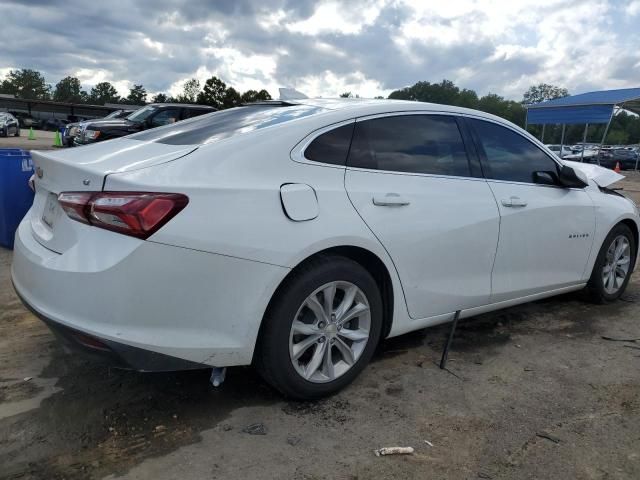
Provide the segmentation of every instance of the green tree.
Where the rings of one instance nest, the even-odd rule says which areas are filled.
[[[226,83],[217,77],[213,76],[206,81],[202,91],[197,97],[197,102],[200,104],[210,105],[219,109],[225,108],[224,104],[227,87]]]
[[[55,87],[53,96],[53,100],[61,102],[76,103],[81,103],[83,100],[81,84],[78,78],[70,76],[67,76],[58,82]],[[85,97],[86,99],[86,92]]]
[[[609,131],[605,140],[605,144],[618,145],[624,145],[628,143],[629,139],[629,134],[625,131],[616,129]]]
[[[268,92],[264,89],[263,89],[259,91],[253,90],[248,90],[241,95],[242,103],[250,103],[260,101],[265,101],[273,99]]]
[[[223,108],[232,108],[238,106],[242,103],[242,99],[240,93],[233,88],[229,86],[225,91],[222,103]]]
[[[468,108],[472,108],[474,109],[478,108],[478,103],[479,101],[477,93],[473,90],[466,89],[462,89],[458,95],[457,106]]]
[[[400,99],[427,102],[459,106],[461,101],[460,90],[454,83],[449,80],[442,80],[442,82],[433,84],[429,82],[418,82],[412,86],[392,92],[389,96],[390,99]],[[465,99],[469,96],[467,92]]]
[[[540,84],[532,86],[524,93],[522,103],[525,104],[533,104],[554,99],[568,96],[569,94],[568,89],[544,83],[540,83]]]
[[[349,90],[348,92],[344,92],[339,95],[340,98],[351,98],[352,96],[352,94]]]
[[[130,90],[129,94],[126,99],[127,103],[138,105],[143,105],[146,103],[147,93],[145,88],[140,84],[134,84]]]
[[[30,69],[21,69],[19,70],[11,70],[0,84],[0,93],[15,95],[17,98],[30,99],[41,99],[46,100],[50,98],[51,86],[46,84],[44,76],[38,71]]]
[[[197,79],[193,78],[186,81],[183,86],[183,92],[176,97],[176,101],[180,103],[195,103],[200,93],[200,83]]]
[[[157,94],[153,96],[151,102],[154,103],[167,103],[171,100],[170,99],[165,93],[157,93]]]
[[[117,91],[113,85],[109,82],[100,82],[93,87],[90,92],[89,96],[92,103],[99,105],[103,105],[106,103],[119,103],[120,97]]]

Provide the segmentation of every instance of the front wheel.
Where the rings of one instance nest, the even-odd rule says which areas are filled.
[[[624,293],[630,278],[636,258],[636,248],[634,236],[629,228],[623,224],[618,224],[607,236],[600,250],[595,262],[591,277],[588,283],[587,289],[590,297],[595,303],[608,303],[616,300]]]
[[[382,302],[380,292],[374,279],[361,265],[345,257],[329,256],[314,259],[291,275],[279,290],[265,317],[255,361],[256,366],[265,380],[288,397],[303,400],[311,400],[332,394],[350,383],[370,361],[380,337],[382,325]]]

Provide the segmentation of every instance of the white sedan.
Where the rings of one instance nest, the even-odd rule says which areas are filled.
[[[254,364],[268,382],[289,397],[310,399],[330,394],[350,383],[367,364],[380,340],[449,321],[457,311],[461,318],[584,288],[596,302],[613,302],[624,292],[635,264],[640,222],[635,204],[607,186],[622,176],[596,166],[561,161],[537,140],[506,120],[473,110],[417,102],[310,99],[268,102],[226,110],[80,149],[34,152],[36,198],[16,234],[12,276],[17,293],[65,342],[134,369],[150,371]]]

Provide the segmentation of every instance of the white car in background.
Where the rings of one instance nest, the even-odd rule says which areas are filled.
[[[572,155],[573,153],[572,149],[568,146],[567,145],[551,144],[546,144],[545,146],[551,151],[559,157],[564,158],[569,155]]]
[[[290,397],[310,399],[328,395],[349,384],[367,364],[380,340],[452,320],[456,311],[462,318],[587,287],[594,301],[614,301],[624,292],[636,261],[639,218],[635,204],[607,186],[622,176],[593,165],[563,163],[527,132],[500,118],[473,110],[418,102],[304,99],[287,102],[268,102],[226,110],[80,149],[34,152],[36,198],[16,235],[12,275],[16,291],[27,305],[69,343],[141,371],[255,365],[269,383]]]

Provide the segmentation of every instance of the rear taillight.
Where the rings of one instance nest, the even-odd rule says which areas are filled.
[[[188,197],[182,194],[166,193],[131,192],[63,192],[58,197],[58,201],[65,212],[71,219],[94,226],[143,239],[148,238],[184,208],[188,202]]]

